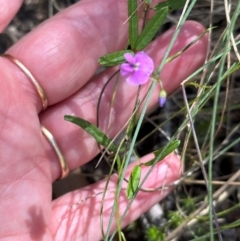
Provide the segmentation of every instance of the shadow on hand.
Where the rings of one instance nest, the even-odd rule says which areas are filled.
[[[33,207],[30,207],[28,212],[29,212],[30,219],[26,221],[26,223],[30,230],[30,236],[32,239],[33,240],[40,241],[42,240],[44,235],[46,232],[46,223],[45,223],[42,209],[39,208],[35,206],[31,206]]]

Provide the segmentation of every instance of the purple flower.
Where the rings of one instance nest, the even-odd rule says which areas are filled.
[[[162,89],[159,94],[159,100],[158,98],[159,104],[160,105],[158,106],[163,107],[166,101],[167,94],[165,90]]]
[[[154,69],[154,64],[152,58],[149,57],[146,53],[142,52],[139,52],[134,55],[133,55],[129,53],[124,54],[124,57],[127,63],[125,63],[121,64],[120,68],[120,72],[122,76],[127,76],[126,80],[129,84],[137,86],[138,85],[142,85],[148,82],[149,79]]]

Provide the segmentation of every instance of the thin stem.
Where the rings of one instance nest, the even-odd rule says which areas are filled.
[[[206,183],[206,188],[208,192],[208,195],[211,195],[212,198],[212,192],[210,192],[210,189],[211,185],[209,185],[208,179],[206,171],[204,167],[204,164],[199,146],[198,141],[195,130],[192,118],[189,107],[188,103],[185,89],[183,83],[181,86],[182,88],[184,101],[186,106],[186,108],[188,115],[189,121],[191,128],[195,144],[201,168],[205,183]],[[214,218],[215,224],[217,231],[219,240],[221,241],[223,240],[222,237],[221,232],[217,219],[216,211],[214,205],[213,207],[213,202],[209,200],[210,204],[209,206],[212,211]],[[210,227],[210,233],[213,234],[213,229],[212,231]],[[211,199],[209,196],[207,197],[210,199]],[[211,212],[211,210],[208,211]],[[209,215],[210,217],[210,214]]]

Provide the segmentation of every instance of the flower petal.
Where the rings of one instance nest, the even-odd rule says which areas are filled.
[[[133,73],[134,71],[133,67],[131,66],[127,63],[122,63],[124,64],[121,64],[120,68],[120,72],[122,76],[127,76]]]
[[[133,55],[129,53],[125,53],[124,56],[125,60],[132,65],[134,65],[136,63],[136,59],[134,55],[133,57]]]
[[[127,62],[128,63],[123,63],[120,67],[121,75],[124,76],[129,76],[126,80],[129,84],[137,86],[140,85],[147,83],[154,69],[154,65],[153,61],[146,53],[142,52],[139,52],[134,55],[133,55],[129,53],[124,54],[124,57]]]
[[[139,71],[135,71],[134,73],[129,76],[126,80],[129,84],[136,86],[138,85],[142,85],[148,82],[150,75],[145,73],[146,72]]]
[[[162,107],[163,107],[166,101],[166,97],[159,97],[158,102],[159,102],[159,106]]]
[[[142,52],[138,52],[137,54],[136,52],[135,59],[136,57],[136,62],[140,64],[139,66],[139,70],[143,71],[144,72],[149,73],[149,75],[151,75],[154,69],[154,63],[151,57],[149,57],[146,53]]]

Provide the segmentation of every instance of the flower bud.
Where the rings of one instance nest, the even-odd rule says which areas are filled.
[[[159,106],[162,107],[163,107],[164,103],[165,105],[167,95],[166,91],[163,89],[162,89],[159,94]]]

